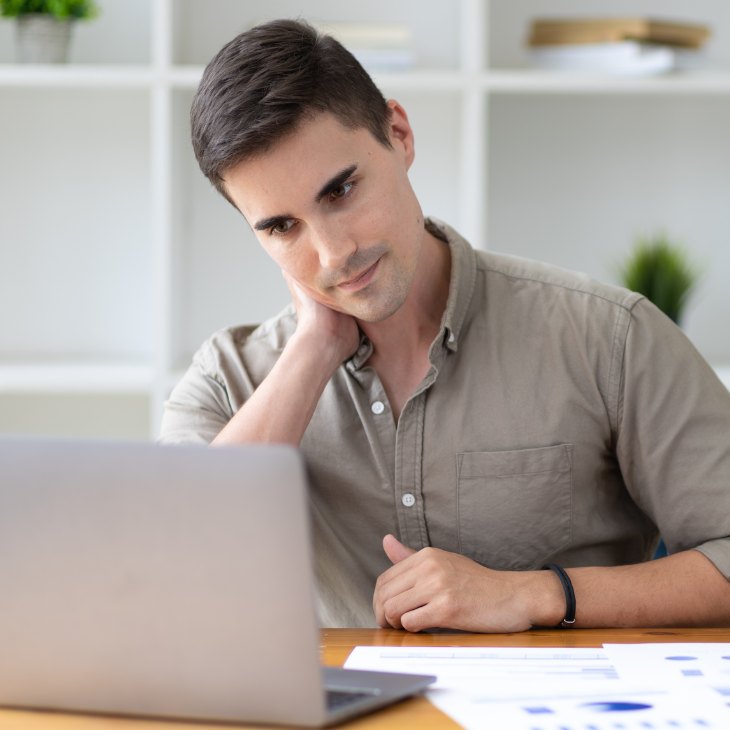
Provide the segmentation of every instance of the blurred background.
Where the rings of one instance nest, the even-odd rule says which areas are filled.
[[[241,216],[212,190],[197,168],[188,139],[188,110],[203,67],[224,43],[253,24],[274,17],[300,17],[329,26],[361,56],[387,97],[399,99],[409,114],[416,135],[416,157],[411,178],[425,212],[453,224],[474,246],[542,260],[613,282],[638,238],[660,232],[680,244],[702,274],[680,324],[699,350],[730,386],[730,4],[725,0],[376,0],[362,3],[329,0],[98,0],[99,17],[72,22],[68,63],[19,63],[18,18],[0,20],[0,433],[146,440],[157,436],[163,402],[202,341],[224,326],[261,322],[288,304],[287,290],[277,268],[262,251]],[[569,58],[554,68],[526,45],[536,18],[659,18],[708,27],[709,39],[691,52],[650,56],[615,65],[616,54],[648,51],[621,44],[595,49],[600,62]]]

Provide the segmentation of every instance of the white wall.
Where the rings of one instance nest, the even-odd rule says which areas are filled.
[[[0,198],[3,202],[0,224],[0,308],[3,313],[0,360],[89,357],[140,360],[150,352],[150,254],[148,166],[148,97],[143,91],[0,88]]]

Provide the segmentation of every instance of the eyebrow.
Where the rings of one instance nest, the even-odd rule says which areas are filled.
[[[337,173],[324,184],[314,199],[318,204],[328,193],[344,184],[352,175],[357,169],[357,164],[352,164]],[[253,228],[258,231],[265,230],[292,219],[294,216],[286,214],[279,214],[256,222]]]
[[[291,220],[293,216],[285,214],[275,216],[256,222],[253,227],[256,231],[266,230],[281,223]]]
[[[324,184],[314,200],[319,203],[328,193],[347,182],[348,178],[357,170],[357,164],[353,164],[348,167],[340,171]]]

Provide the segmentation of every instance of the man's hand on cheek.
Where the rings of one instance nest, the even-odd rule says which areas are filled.
[[[534,576],[539,584],[544,581],[544,577],[534,573],[501,572],[488,569],[463,556],[433,548],[426,548],[416,552],[404,546],[391,535],[387,535],[383,542],[384,550],[395,565],[378,578],[374,594],[373,605],[378,624],[383,628],[401,628],[414,632],[429,628],[447,628],[478,632],[510,632],[527,630],[535,623],[530,616],[530,607],[538,595],[530,579]]]
[[[287,272],[282,271],[297,312],[297,334],[306,337],[316,343],[322,350],[322,354],[332,353],[338,364],[354,353],[359,344],[359,330],[355,319],[351,316],[334,310],[315,300],[313,295],[301,283],[294,279]]]

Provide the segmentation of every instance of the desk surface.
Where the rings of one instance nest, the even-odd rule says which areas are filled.
[[[409,634],[403,631],[389,630],[323,629],[321,647],[323,664],[341,666],[353,648],[358,645],[401,646],[495,646],[544,647],[601,647],[603,643],[695,642],[730,642],[730,629],[678,629],[544,630],[515,634],[473,634],[446,632],[423,634]],[[0,710],[0,730],[113,730],[220,730],[235,726],[168,722],[46,712],[31,712]],[[411,728],[422,730],[454,730],[460,727],[422,697],[416,697],[376,713],[339,726],[343,730],[407,730]],[[240,727],[274,730],[271,726],[247,726]]]

